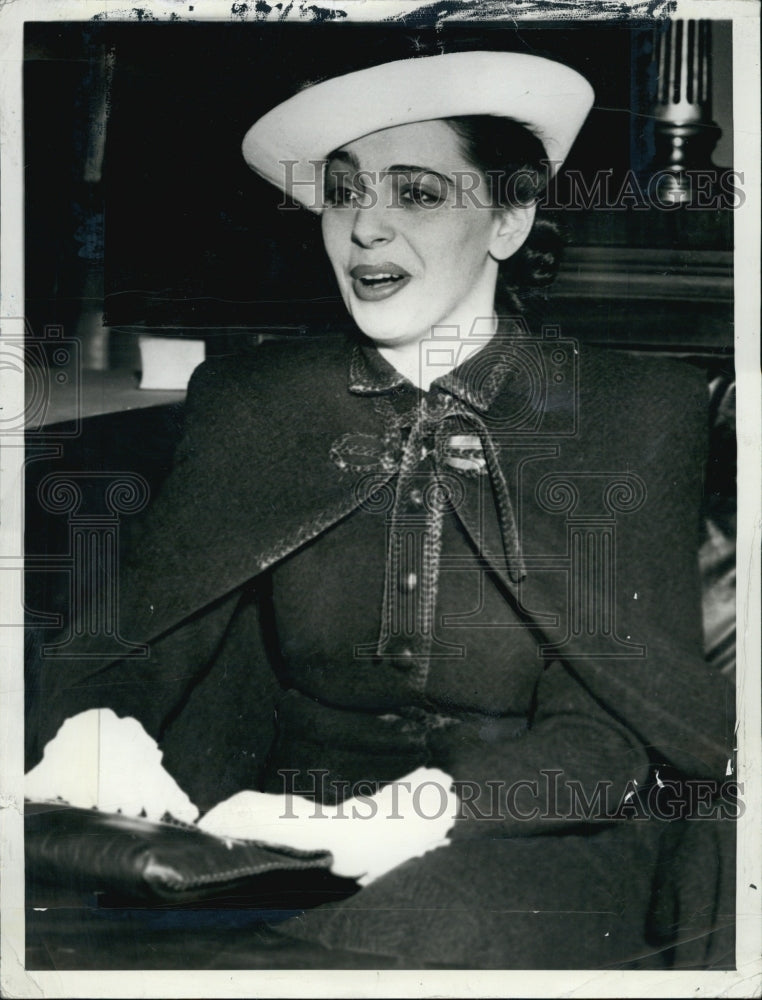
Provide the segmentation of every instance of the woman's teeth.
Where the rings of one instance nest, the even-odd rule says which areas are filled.
[[[390,281],[395,282],[401,280],[402,276],[401,275],[387,274],[380,274],[372,277],[369,276],[361,278],[362,283],[370,286]]]

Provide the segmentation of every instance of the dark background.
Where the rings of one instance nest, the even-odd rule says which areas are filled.
[[[192,336],[200,326],[213,350],[229,350],[233,330],[319,331],[348,323],[320,242],[318,218],[305,210],[279,211],[280,192],[250,172],[240,153],[241,137],[258,116],[308,82],[397,57],[474,47],[515,50],[558,58],[581,71],[593,83],[597,102],[565,165],[591,177],[596,170],[611,169],[614,191],[630,167],[646,177],[653,150],[653,120],[648,111],[654,83],[649,63],[654,24],[584,23],[565,26],[445,23],[435,30],[411,24],[94,23],[27,24],[25,74],[25,136],[27,247],[27,313],[34,331],[56,322],[82,341],[86,367],[116,367],[133,362],[125,327]],[[571,246],[639,249],[646,266],[654,259],[647,251],[702,253],[696,285],[706,287],[702,272],[732,247],[730,211],[564,212],[563,219]],[[621,301],[622,275],[610,282],[600,267],[600,279],[581,291],[573,253],[557,297],[543,297],[531,305],[532,320],[562,322],[576,336],[625,338],[631,345],[666,337],[674,341],[681,314],[659,312],[660,289],[646,311]],[[703,306],[698,320],[687,311],[696,304],[688,293],[682,317],[703,349],[726,351],[732,342],[732,303],[726,291]],[[715,23],[715,75],[727,79],[729,68],[726,23]],[[678,274],[694,274],[693,259],[661,263]],[[97,348],[98,326],[111,327],[110,343]],[[586,323],[577,318],[584,303]]]

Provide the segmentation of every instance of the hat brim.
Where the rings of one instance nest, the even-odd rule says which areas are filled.
[[[595,93],[587,80],[571,68],[546,58],[520,53],[473,51],[399,60],[332,78],[303,90],[264,115],[246,133],[242,146],[244,159],[255,172],[316,213],[322,211],[321,164],[332,151],[349,142],[382,129],[413,122],[467,115],[490,115],[512,118],[527,126],[543,142],[551,176],[564,161],[592,105]]]

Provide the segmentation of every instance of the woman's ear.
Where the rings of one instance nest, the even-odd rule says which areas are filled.
[[[529,205],[512,207],[508,209],[501,210],[497,218],[489,253],[494,259],[499,261],[506,260],[518,251],[527,238],[534,222],[537,206],[533,203]]]

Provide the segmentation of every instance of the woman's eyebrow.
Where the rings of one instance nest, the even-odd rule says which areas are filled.
[[[446,185],[455,186],[455,181],[452,177],[443,174],[429,167],[409,164],[394,164],[380,171],[380,177],[395,173],[413,174],[418,176],[429,175],[440,178]],[[339,149],[329,154],[327,158],[327,166],[329,173],[335,161],[341,164],[346,163],[356,172],[360,171],[359,160],[350,152]]]
[[[402,173],[418,175],[431,175],[439,178],[449,185],[454,187],[455,183],[453,178],[447,175],[442,174],[432,168],[418,165],[402,164],[394,164],[382,171],[382,175],[393,173]]]

